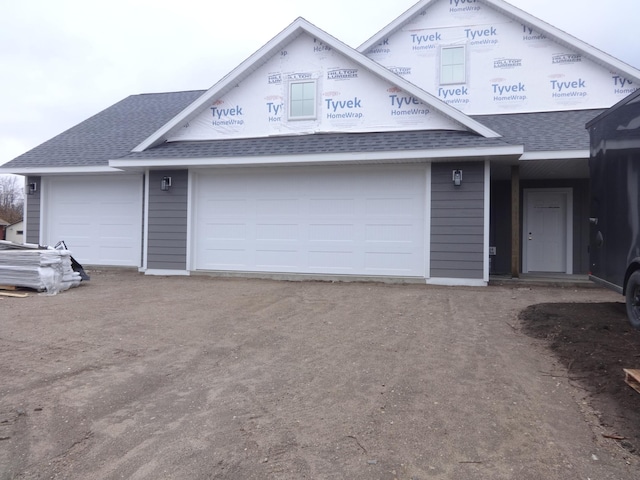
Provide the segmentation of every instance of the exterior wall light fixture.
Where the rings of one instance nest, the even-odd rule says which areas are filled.
[[[453,170],[452,175],[452,177],[453,185],[457,187],[461,186],[462,182],[462,170]]]
[[[29,183],[27,186],[27,194],[30,195],[34,195],[37,191],[37,183],[33,182],[34,183]]]
[[[172,185],[172,179],[170,176],[166,176],[162,178],[161,185],[161,190],[164,191],[169,191],[169,190]]]

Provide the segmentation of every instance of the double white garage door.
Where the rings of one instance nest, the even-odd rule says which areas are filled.
[[[369,275],[424,276],[425,198],[425,167],[397,166],[393,168],[369,166],[354,168],[309,168],[221,170],[198,174],[195,181],[194,220],[194,263],[197,270]]]

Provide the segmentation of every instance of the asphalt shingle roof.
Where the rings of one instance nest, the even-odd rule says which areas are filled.
[[[108,160],[125,156],[136,146],[162,126],[201,95],[205,91],[188,91],[184,92],[132,95],[5,164],[2,168],[23,168],[83,166],[91,167],[98,166],[108,166]]]
[[[395,132],[351,133],[331,133],[310,135],[282,136],[259,138],[188,142],[176,142],[166,143],[143,152],[135,152],[125,157],[130,159],[153,158],[193,158],[255,156],[274,156],[303,154],[401,151],[431,149],[493,147],[508,145],[501,139],[488,139],[473,133],[464,131],[401,131]]]
[[[504,140],[511,144],[524,145],[525,152],[530,151],[579,150],[590,149],[589,131],[585,128],[585,124],[606,110],[600,109],[598,110],[585,110],[550,112],[471,116],[476,120],[502,135]]]
[[[472,116],[475,119],[504,136],[498,139],[487,139],[471,132],[453,131],[413,131],[357,133],[335,133],[257,138],[167,143],[140,153],[132,153],[131,150],[199,97],[205,91],[188,91],[130,96],[4,165],[2,169],[24,168],[108,166],[109,159],[233,157],[237,156],[286,155],[317,153],[338,153],[504,146],[508,144],[525,145],[525,151],[576,150],[589,149],[589,135],[584,125],[605,110],[593,110]]]

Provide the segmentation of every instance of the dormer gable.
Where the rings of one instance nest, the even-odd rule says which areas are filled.
[[[209,90],[177,116],[133,150],[141,151],[164,142],[259,137],[338,132],[372,132],[402,130],[457,130],[470,131],[489,138],[499,137],[496,133],[327,34],[300,17],[291,25]]]
[[[640,71],[598,50],[568,34],[501,0],[422,0],[359,47],[359,51],[449,104],[471,115],[607,108],[640,87]]]

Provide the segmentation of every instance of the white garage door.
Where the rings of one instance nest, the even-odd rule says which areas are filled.
[[[82,264],[95,265],[140,266],[142,226],[142,191],[143,181],[141,175],[50,177],[46,183],[46,199],[43,203],[44,233],[44,242],[52,246],[59,241],[64,240],[76,260]]]
[[[260,170],[227,170],[202,173],[197,176],[194,219],[195,249],[195,269],[206,270],[365,275],[424,276],[424,233],[425,167],[397,166],[393,168],[367,166],[356,168],[299,168]]]

